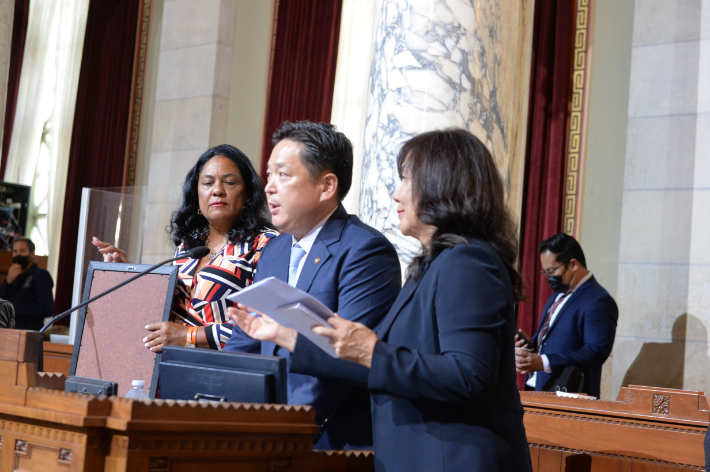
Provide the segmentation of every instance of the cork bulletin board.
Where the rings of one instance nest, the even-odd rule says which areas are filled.
[[[144,328],[147,324],[169,320],[174,290],[177,277],[177,266],[161,267],[92,303],[82,309],[79,317],[70,375],[117,382],[119,396],[124,396],[131,387],[131,380],[144,380],[151,398],[155,397],[160,357],[145,347],[142,340],[149,332]],[[83,294],[83,302],[149,268],[150,265],[96,262],[90,262]]]

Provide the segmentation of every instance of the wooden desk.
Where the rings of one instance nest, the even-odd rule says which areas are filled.
[[[42,376],[35,376],[41,338],[38,332],[15,330],[0,330],[0,467],[0,471],[77,472],[132,472],[137,471],[160,472],[223,472],[230,469],[251,472],[328,472],[374,471],[374,458],[371,452],[313,452],[312,437],[320,429],[315,423],[315,411],[308,406],[156,400],[136,401],[113,397],[85,396],[36,387]]]
[[[675,472],[695,470],[704,470],[705,461],[703,443],[710,416],[707,397],[701,392],[697,392],[649,387],[630,386],[621,390],[615,402],[557,397],[553,393],[533,392],[521,392],[521,398],[525,411],[524,421],[532,458],[534,471],[572,471],[579,472],[634,471]]]
[[[54,343],[45,341],[43,344],[43,368],[45,372],[53,372],[62,373],[68,377],[70,368],[74,345]]]

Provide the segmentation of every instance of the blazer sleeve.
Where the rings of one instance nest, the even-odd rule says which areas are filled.
[[[338,314],[343,318],[363,324],[373,330],[388,312],[397,297],[401,284],[401,272],[399,260],[396,251],[386,239],[372,237],[362,245],[350,251],[343,263],[338,282]],[[290,371],[297,373],[332,379],[343,380],[349,383],[365,386],[367,381],[367,369],[349,362],[331,357],[299,334],[294,352],[291,358]]]
[[[553,372],[565,366],[572,365],[582,368],[588,368],[601,365],[608,358],[613,346],[618,316],[618,308],[611,296],[607,295],[596,300],[584,309],[583,320],[583,344],[579,349],[562,353],[546,354]]]
[[[512,345],[512,339],[506,344],[502,338],[505,332],[512,332],[507,324],[513,323],[513,293],[506,270],[497,256],[477,245],[459,245],[441,254],[443,259],[429,269],[437,271],[435,277],[422,280],[417,290],[423,290],[425,282],[435,284],[434,313],[415,313],[416,316],[435,316],[438,331],[439,353],[426,353],[382,342],[376,344],[368,381],[370,393],[384,393],[411,399],[425,399],[443,402],[468,403],[488,398],[495,387],[499,369],[502,345]],[[410,304],[411,309],[417,309],[416,305]]]

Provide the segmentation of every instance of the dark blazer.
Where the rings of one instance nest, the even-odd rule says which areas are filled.
[[[34,262],[27,271],[21,274],[9,285],[5,280],[0,286],[0,298],[10,301],[13,305],[15,313],[15,329],[38,330],[42,328],[44,318],[53,316],[54,304],[52,291],[53,283],[50,273],[40,267]]]
[[[351,215],[340,205],[318,234],[301,271],[296,287],[310,294],[344,318],[362,323],[373,329],[382,320],[394,302],[401,287],[401,268],[396,251],[384,235],[361,222],[357,216]],[[364,449],[372,447],[372,432],[369,395],[365,389],[337,380],[321,380],[311,376],[289,373],[289,403],[315,406],[317,424],[325,425],[323,434],[316,438],[315,447],[321,449]],[[258,263],[254,283],[271,276],[287,281],[292,239],[291,235],[283,234],[269,241]],[[236,329],[224,349],[228,351],[253,351],[255,342]],[[272,343],[265,342],[260,345],[260,352],[265,355],[278,355],[290,359],[292,354]],[[340,362],[326,355],[325,363]]]
[[[538,353],[547,355],[552,371],[552,375],[541,371],[537,372],[535,390],[548,390],[566,366],[575,366],[582,370],[585,375],[583,389],[584,393],[599,397],[602,366],[612,350],[618,317],[618,309],[616,303],[606,290],[592,277],[575,290],[561,308],[549,330],[541,346],[537,347],[537,337],[544,321],[544,317],[559,294],[555,293],[548,300],[543,310],[540,325],[532,339],[534,346]]]
[[[382,472],[413,470],[434,471],[526,472],[532,469],[523,422],[523,412],[517,387],[514,360],[515,317],[513,287],[503,262],[489,245],[474,239],[470,244],[444,249],[429,265],[418,281],[408,280],[390,312],[376,331],[380,339],[374,349],[371,370],[342,360],[338,367],[329,369],[318,361],[323,355],[312,344],[299,338],[292,360],[292,370],[306,371],[324,378],[344,378],[367,385],[371,396],[376,470]]]

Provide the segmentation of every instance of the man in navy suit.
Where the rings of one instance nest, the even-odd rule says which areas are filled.
[[[282,233],[267,244],[258,262],[254,282],[274,276],[312,295],[342,317],[374,328],[387,313],[397,297],[401,284],[400,264],[395,249],[382,234],[361,222],[357,216],[349,215],[340,203],[349,190],[352,179],[352,146],[349,140],[331,124],[304,122],[286,123],[274,135],[275,146],[268,163],[268,181],[265,189],[273,222]],[[289,403],[313,405],[322,433],[315,438],[315,447],[321,449],[363,449],[372,447],[372,429],[369,395],[365,389],[340,381],[318,379],[307,375],[288,373]],[[297,338],[281,344],[291,348],[278,347],[275,343],[254,341],[235,326],[232,336],[224,347],[224,351],[259,352],[265,355],[278,355],[290,360]]]
[[[584,376],[582,392],[599,398],[602,366],[612,350],[618,316],[618,308],[612,297],[595,279],[587,268],[583,251],[578,242],[571,236],[561,233],[541,242],[539,250],[543,271],[553,292],[543,310],[539,327],[533,337],[529,339],[521,330],[516,338],[516,348],[530,348],[516,350],[516,369],[522,373],[531,374],[526,383],[526,389],[550,390],[560,383],[562,375],[568,375],[571,367],[578,369]]]

